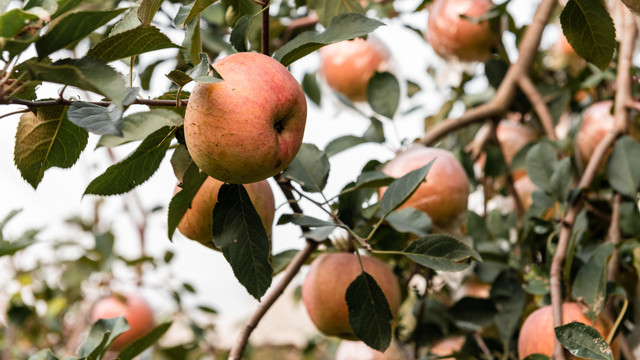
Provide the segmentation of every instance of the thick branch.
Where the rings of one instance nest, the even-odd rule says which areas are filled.
[[[520,88],[529,99],[542,125],[546,135],[551,141],[556,141],[557,139],[553,123],[553,118],[544,100],[531,80],[529,76],[523,76],[518,79],[518,84]]]
[[[69,106],[75,102],[67,99],[61,99],[42,101],[32,101],[16,98],[12,98],[7,104],[25,105],[29,108],[34,108],[41,107],[65,105]],[[136,99],[132,104],[137,104],[151,106],[167,106],[169,107],[177,105],[175,100],[165,100],[143,99]],[[109,101],[98,101],[94,102],[88,102],[92,104],[106,107],[113,103]],[[189,100],[181,100],[181,106],[186,106]]]

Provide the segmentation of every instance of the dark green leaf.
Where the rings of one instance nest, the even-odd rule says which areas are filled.
[[[283,174],[285,178],[292,180],[300,184],[303,190],[310,192],[321,192],[327,183],[330,167],[328,159],[325,153],[318,149],[315,145],[309,144],[302,144],[301,148],[292,163],[285,169]]]
[[[177,45],[173,44],[171,40],[165,35],[161,33],[159,29],[150,25],[141,25],[137,27],[108,37],[102,40],[89,50],[87,56],[99,59],[108,62],[161,49],[180,47]]]
[[[137,13],[138,18],[142,23],[147,25],[151,23],[155,15],[159,9],[164,0],[142,0],[138,8]]]
[[[399,82],[395,76],[388,72],[376,72],[370,79],[367,86],[367,100],[371,107],[375,112],[388,118],[392,119],[397,111],[400,99],[400,86]]]
[[[215,246],[221,249],[225,258],[231,266],[236,277],[249,293],[259,300],[269,287],[272,280],[272,268],[269,262],[270,245],[266,230],[245,189],[242,185],[234,184],[224,184],[219,190],[218,199],[213,212],[213,237]]]
[[[484,168],[484,174],[489,177],[497,177],[502,175],[506,173],[508,169],[507,165],[505,161],[504,156],[499,146],[490,145],[485,147],[485,151],[486,157]]]
[[[83,0],[58,0],[58,6],[57,10],[51,17],[52,20],[66,13],[71,10],[72,10],[77,6],[83,2]]]
[[[540,354],[533,354],[528,356],[523,360],[549,360],[550,358],[548,356]]]
[[[106,107],[82,101],[75,101],[69,108],[67,115],[69,121],[87,131],[100,135],[122,136],[122,119],[123,111],[113,103]]]
[[[423,212],[419,211],[414,208],[404,208],[406,209],[397,210],[390,213],[385,219],[395,230],[402,232],[410,232],[419,236],[425,236],[429,233],[431,226],[431,220],[428,215]]]
[[[577,322],[571,322],[571,323],[561,326],[555,328],[555,333],[557,338],[564,347],[573,355],[583,358],[599,360],[613,360],[613,354],[609,345],[596,329],[590,326]]]
[[[412,171],[402,177],[397,179],[391,183],[385,192],[380,202],[380,210],[383,216],[388,214],[397,208],[409,199],[411,195],[415,192],[421,183],[425,181],[427,175],[434,161],[433,159],[426,165],[418,169]]]
[[[370,117],[371,124],[364,133],[362,137],[370,142],[383,143],[385,142],[385,139],[383,125],[381,121],[374,117]]]
[[[1,15],[0,16],[0,37],[9,39],[14,37],[24,30],[25,26],[30,22],[39,19],[36,15],[25,12],[19,9],[13,9]]]
[[[192,81],[194,80],[188,75],[184,72],[179,70],[173,70],[166,75],[170,80],[180,87],[182,87]]]
[[[589,260],[579,269],[572,287],[572,294],[577,298],[582,298],[588,306],[587,314],[593,321],[604,307],[606,300],[606,274],[607,260],[613,253],[615,246],[609,242],[605,242],[597,247]]]
[[[456,325],[464,329],[475,331],[493,324],[498,313],[492,301],[488,299],[480,298],[464,297],[452,306],[448,311],[450,315],[454,317]]]
[[[513,269],[506,269],[496,278],[491,287],[490,296],[496,306],[497,312],[495,318],[495,322],[501,337],[504,343],[509,343],[513,335],[518,328],[525,304],[525,293],[520,282],[518,275]]]
[[[36,48],[39,58],[44,58],[55,51],[63,48],[85,37],[117,16],[129,9],[122,8],[105,11],[81,11],[70,14],[64,17],[36,42]]]
[[[202,45],[202,35],[200,23],[200,16],[197,16],[196,18],[187,24],[186,28],[185,35],[182,45],[183,48],[182,51],[183,56],[187,64],[191,65],[196,64],[200,61],[199,54],[203,52]]]
[[[592,63],[602,70],[608,67],[613,57],[616,43],[614,22],[608,12],[600,0],[569,0],[565,6],[561,14],[560,19],[563,31],[568,41],[576,52],[588,61]]]
[[[552,191],[551,181],[550,179],[554,172],[556,165],[558,162],[556,153],[551,145],[545,142],[541,142],[533,146],[528,152],[526,160],[526,171],[532,182],[540,188],[548,192]]]
[[[561,203],[566,203],[569,199],[569,194],[573,181],[573,175],[571,159],[567,157],[556,163],[554,170],[549,180],[551,191],[557,201]]]
[[[635,199],[640,185],[640,166],[638,166],[638,159],[640,159],[640,144],[634,139],[628,136],[625,136],[617,140],[612,153],[608,160],[606,167],[606,175],[612,187],[618,192],[628,197]]]
[[[36,188],[42,179],[46,170],[52,167],[68,168],[75,164],[82,151],[87,145],[88,135],[85,131],[70,122],[66,118],[67,108],[62,106],[38,108],[37,115],[30,112],[22,115],[17,129],[14,151],[14,161],[24,179]]]
[[[369,140],[359,137],[351,135],[344,135],[346,136],[341,136],[333,140],[325,147],[325,151],[326,155],[330,157],[338,153],[348,149],[357,145],[369,142]]]
[[[303,78],[302,82],[302,86],[305,93],[309,98],[314,103],[319,106],[321,105],[321,91],[317,79],[316,75],[313,73],[306,73]]]
[[[195,0],[194,2],[188,5],[182,6],[179,11],[174,20],[175,25],[182,28],[209,6],[215,2],[215,0]]]
[[[437,234],[432,234],[418,239],[411,243],[402,253],[415,262],[421,265],[435,270],[448,271],[460,271],[466,269],[470,264],[471,260],[482,261],[481,256],[472,248],[454,238],[447,235]]]
[[[170,322],[166,322],[155,327],[150,331],[142,337],[125,347],[122,351],[118,356],[118,360],[131,360],[148,348],[154,344],[167,332],[170,327],[172,323]]]
[[[287,250],[274,255],[272,260],[274,272],[274,275],[278,274],[286,268],[293,259],[299,252],[299,250],[295,250]]]
[[[319,219],[309,216],[301,214],[283,214],[279,219],[277,223],[279,225],[291,223],[301,226],[312,227],[324,227],[329,226],[336,227],[340,226],[337,224],[332,222]]]
[[[207,178],[207,175],[199,171],[199,168],[192,162],[186,171],[183,176],[182,189],[171,198],[168,209],[168,237],[171,239],[177,227],[189,208],[193,199],[204,182]]]
[[[125,193],[148,180],[154,174],[164,157],[173,137],[174,128],[166,126],[149,135],[138,147],[135,151],[121,161],[109,167],[104,173],[93,180],[88,186],[84,194],[105,195],[113,195]]]
[[[244,52],[248,51],[247,46],[247,40],[248,30],[254,15],[244,15],[236,22],[231,32],[230,41],[234,48],[239,52]]]
[[[313,31],[308,31],[299,35],[276,51],[274,58],[279,61],[285,66],[288,66],[297,60],[326,45],[367,35],[369,33],[384,24],[380,21],[368,18],[366,16],[356,13],[341,14],[332,19],[330,24],[324,32],[320,33]]]
[[[372,187],[376,187],[387,186],[397,179],[378,171],[365,171],[360,174],[357,179],[353,186],[346,189],[344,189],[349,191],[360,188]]]
[[[307,4],[309,8],[315,10],[318,15],[320,23],[325,27],[330,26],[330,22],[336,17],[342,15],[345,13],[355,13],[364,14],[365,11],[358,0],[307,0]]]
[[[387,299],[381,289],[372,276],[363,271],[348,287],[345,296],[348,308],[348,313],[349,323],[355,335],[370,347],[382,352],[386,350],[391,341],[391,324],[393,319]]]
[[[121,334],[130,329],[129,326],[124,316],[120,316],[108,319],[100,319],[92,324],[88,337],[78,351],[78,356],[96,359],[103,354],[104,354],[112,342]]]
[[[164,126],[177,126],[184,120],[179,115],[172,111],[165,109],[157,108],[153,108],[149,111],[134,113],[125,117],[122,122],[122,136],[118,136],[106,135],[102,136],[98,142],[97,147],[103,146],[112,147],[130,142],[144,139],[152,133]]]

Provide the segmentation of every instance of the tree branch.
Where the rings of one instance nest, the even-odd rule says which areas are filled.
[[[22,105],[31,108],[66,105],[68,106],[74,103],[75,101],[60,98],[55,100],[39,101],[31,101],[17,98],[13,98],[5,103],[8,104]],[[163,106],[172,107],[176,105],[176,100],[166,100],[144,99],[136,99],[132,104],[137,104],[151,106]],[[109,101],[97,101],[88,103],[106,107],[113,103]],[[182,106],[186,106],[189,101],[185,99],[180,102]]]
[[[518,80],[518,84],[520,88],[529,99],[532,104],[537,115],[542,125],[546,135],[551,141],[556,141],[557,137],[554,128],[553,119],[544,100],[531,80],[529,76],[521,76]]]

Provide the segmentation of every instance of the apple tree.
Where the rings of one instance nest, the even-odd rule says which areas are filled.
[[[168,241],[178,232],[223,255],[240,284],[260,302],[229,351],[228,359],[242,359],[253,330],[304,266],[311,264],[301,298],[317,328],[327,335],[358,341],[390,358],[423,359],[454,355],[461,358],[564,359],[569,355],[593,359],[635,359],[640,351],[640,246],[638,109],[635,56],[638,31],[635,1],[539,0],[532,15],[522,23],[518,0],[427,0],[413,4],[408,1],[302,0],[141,1],[0,0],[0,105],[7,110],[0,117],[19,117],[12,160],[23,178],[36,190],[52,167],[71,168],[86,149],[89,137],[96,137],[101,152],[133,143],[137,148],[87,183],[84,194],[95,198],[136,193],[158,171],[174,171],[178,186],[169,204],[164,204]],[[42,359],[59,359],[65,329],[57,316],[66,316],[65,305],[47,300],[47,315],[15,296],[6,310],[10,322],[0,341],[4,354]],[[442,63],[426,70],[433,83],[447,77],[447,84],[433,87],[399,75],[398,68],[411,59],[396,59],[374,33],[386,25],[412,29]],[[322,120],[307,116],[310,107],[348,113],[369,125],[363,134],[344,134],[321,146],[302,142],[306,124]],[[171,350],[158,343],[171,324],[162,322],[121,351],[118,358],[133,358],[150,346],[166,358],[220,354],[200,340]],[[122,317],[94,322],[76,358],[101,358],[129,325]],[[94,247],[78,247],[85,256],[58,264],[63,267],[89,266],[94,273],[108,273],[113,253],[97,239]],[[334,192],[328,191],[329,173],[337,157],[348,155],[365,163],[358,175]],[[273,254],[272,226],[295,224],[301,235],[293,249]],[[82,278],[37,296],[80,304]],[[12,258],[32,248],[33,234],[14,240],[0,238],[0,257]],[[423,129],[394,143],[402,118],[427,109]],[[319,52],[320,68],[296,78],[288,71]],[[360,150],[362,143],[392,149],[393,159],[383,162]],[[161,74],[172,82],[166,89],[152,88],[150,79],[168,64],[173,68]],[[43,98],[36,90],[44,83],[60,85],[57,98]],[[150,259],[143,256],[127,266],[167,263],[172,258]],[[112,237],[96,230],[95,224],[80,224],[97,237]],[[407,19],[422,15],[426,26],[418,29]],[[23,354],[16,346],[18,337],[29,344]],[[163,158],[171,157],[172,170],[160,167]],[[432,111],[435,92],[445,100]],[[156,51],[169,49],[170,57],[155,58]],[[273,205],[273,190],[287,200]],[[200,325],[191,327],[197,335],[211,328]],[[166,34],[177,31],[183,40],[178,43]],[[28,275],[42,277],[43,264]],[[250,190],[265,179],[271,186]],[[275,207],[288,209],[274,220]],[[187,227],[198,228],[198,235],[188,235]],[[332,256],[334,266],[320,268]]]

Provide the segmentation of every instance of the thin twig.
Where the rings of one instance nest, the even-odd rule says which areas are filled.
[[[16,98],[12,98],[7,104],[23,105],[32,108],[65,105],[72,105],[75,101],[65,99],[61,99],[44,101],[32,101]],[[132,104],[137,104],[151,106],[163,106],[172,107],[176,105],[176,101],[172,100],[139,99],[136,99]],[[113,103],[109,101],[94,101],[92,102],[87,102],[92,104],[106,107]],[[185,99],[180,102],[182,106],[186,106],[189,101]]]
[[[552,116],[544,100],[531,80],[529,76],[522,75],[518,80],[518,85],[523,92],[529,99],[541,123],[547,137],[552,141],[556,141],[557,137],[554,128]]]
[[[5,114],[0,115],[0,119],[11,116],[16,114],[25,113],[31,111],[28,109],[22,109],[24,110],[20,110],[12,112]]]

